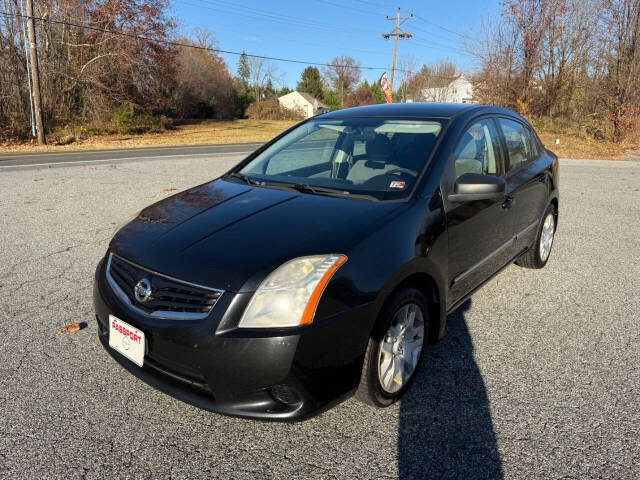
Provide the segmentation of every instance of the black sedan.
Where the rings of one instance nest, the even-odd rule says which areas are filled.
[[[447,316],[488,280],[511,264],[540,269],[548,262],[558,218],[558,159],[544,147],[528,122],[510,110],[476,105],[415,103],[361,107],[320,115],[298,124],[263,146],[223,176],[147,207],[117,232],[95,274],[94,299],[100,339],[107,351],[129,372],[167,393],[202,408],[226,414],[265,419],[296,420],[313,415],[354,394],[361,400],[382,407],[392,404],[407,390],[420,364],[425,346],[443,338]]]

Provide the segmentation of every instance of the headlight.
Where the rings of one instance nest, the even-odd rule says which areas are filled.
[[[346,255],[334,254],[296,258],[280,266],[265,278],[251,299],[240,321],[239,326],[245,328],[291,327],[312,323],[318,302],[326,286],[333,275],[347,259]]]

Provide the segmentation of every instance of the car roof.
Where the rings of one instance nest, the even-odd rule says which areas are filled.
[[[485,111],[488,113],[501,113],[514,115],[514,112],[501,108],[484,105],[453,103],[421,102],[413,102],[411,103],[400,103],[369,105],[344,109],[322,114],[322,118],[359,117],[426,117],[449,118],[453,117],[463,112],[480,111]]]

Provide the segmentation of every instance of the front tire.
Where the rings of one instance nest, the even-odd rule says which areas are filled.
[[[525,268],[539,269],[545,266],[550,256],[556,229],[556,224],[557,214],[554,205],[550,204],[545,211],[540,224],[534,245],[514,263]]]
[[[423,348],[429,329],[428,304],[421,292],[414,288],[406,288],[395,293],[382,309],[366,350],[360,385],[356,393],[356,398],[360,401],[378,407],[387,407],[402,397],[410,385],[420,365],[423,354]]]

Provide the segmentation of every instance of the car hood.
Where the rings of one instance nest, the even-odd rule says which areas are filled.
[[[115,235],[109,247],[113,252],[142,266],[173,277],[215,288],[233,291],[253,291],[268,273],[289,259],[305,255],[328,253],[345,253],[361,238],[381,225],[390,216],[396,214],[406,203],[384,202],[340,198],[253,186],[219,179],[172,196],[146,208]]]

